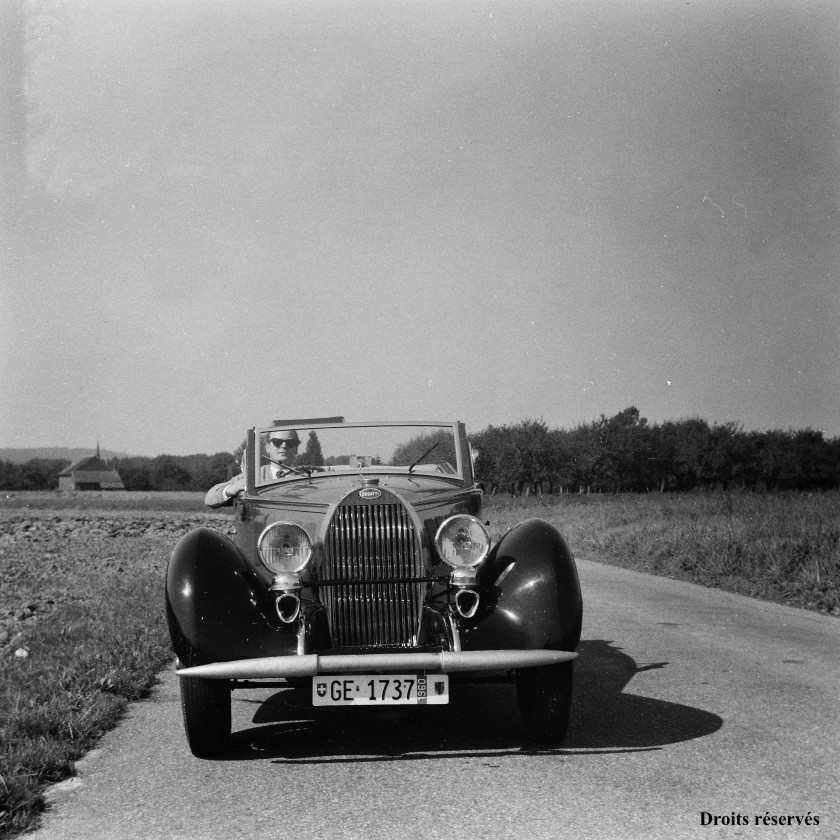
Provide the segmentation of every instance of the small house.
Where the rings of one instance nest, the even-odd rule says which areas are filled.
[[[59,490],[125,490],[123,482],[117,471],[107,465],[100,455],[99,447],[97,444],[97,454],[83,458],[70,465],[59,473]]]

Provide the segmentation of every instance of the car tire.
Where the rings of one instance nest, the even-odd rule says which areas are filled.
[[[573,676],[573,662],[569,661],[555,665],[518,669],[516,673],[516,688],[522,728],[528,739],[542,743],[560,743],[565,738],[569,723],[572,698]]]
[[[194,677],[180,677],[180,683],[182,707],[185,731],[188,743],[193,754],[198,757],[210,757],[224,753],[229,749],[231,736],[231,687],[226,681],[206,679]]]

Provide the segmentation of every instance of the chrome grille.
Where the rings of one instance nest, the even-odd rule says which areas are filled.
[[[333,646],[337,648],[364,646],[411,646],[418,630],[425,583],[415,580],[424,574],[418,535],[407,510],[399,501],[374,504],[361,502],[355,495],[337,508],[326,534],[324,564],[322,568],[320,594],[328,612]]]

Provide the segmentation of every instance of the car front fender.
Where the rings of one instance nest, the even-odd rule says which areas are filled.
[[[168,565],[166,579],[166,609],[173,649],[184,665],[294,653],[296,649],[296,636],[270,623],[266,615],[265,596],[256,577],[235,544],[225,536],[207,528],[198,528],[184,535],[175,546]]]
[[[573,651],[579,642],[582,622],[582,600],[578,575],[572,553],[562,534],[551,524],[539,519],[529,519],[508,531],[494,547],[481,569],[477,580],[485,603],[473,621],[464,621],[460,629],[462,648],[468,650],[517,648],[544,648]]]

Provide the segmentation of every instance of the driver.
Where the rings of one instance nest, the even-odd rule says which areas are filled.
[[[260,467],[260,483],[270,482],[285,476],[294,471],[292,464],[297,455],[300,442],[300,438],[295,430],[284,430],[270,433],[265,444],[265,454],[268,462]],[[240,473],[227,481],[217,484],[208,491],[205,498],[205,505],[215,508],[232,504],[234,498],[241,495],[245,489],[245,453],[243,449]]]
[[[291,466],[296,458],[300,442],[299,436],[295,430],[285,430],[269,433],[266,444],[266,454],[270,463],[265,464],[260,467],[260,482],[266,482],[271,481],[289,474],[292,470],[288,469],[286,465]]]

